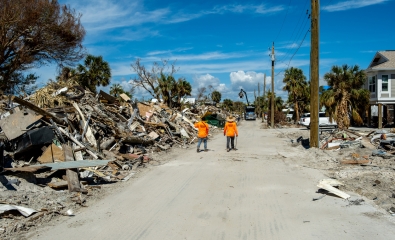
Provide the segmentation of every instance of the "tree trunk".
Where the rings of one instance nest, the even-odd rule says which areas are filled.
[[[294,110],[296,121],[296,123],[299,119],[299,108],[298,103],[299,102],[295,101]]]
[[[348,97],[349,99],[348,93],[344,92],[342,93],[342,97],[340,101],[339,106],[337,110],[337,120],[338,128],[343,130],[344,129],[348,129],[350,122],[348,116],[349,109],[348,108]]]

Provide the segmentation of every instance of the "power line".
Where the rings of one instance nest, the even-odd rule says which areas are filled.
[[[297,32],[296,36],[292,42],[291,47],[290,47],[285,55],[279,62],[284,62],[287,57],[288,59],[288,55],[291,54],[294,48],[294,45],[296,45],[298,41],[298,40],[303,32],[303,30],[306,26],[308,22],[307,20],[310,19],[310,15],[307,9],[306,14],[306,15],[309,14],[303,21],[301,25],[299,27],[297,31]]]
[[[295,30],[296,31],[298,29],[297,33],[299,33],[302,26],[305,25],[304,20],[299,26],[301,19],[302,21],[302,17],[307,15],[308,14],[308,10],[307,9],[305,14],[301,14],[292,32],[290,39],[292,40],[291,43],[291,47],[297,41],[298,37],[299,34],[296,35],[294,39]],[[288,49],[286,53],[279,62],[283,62],[288,56],[293,48],[294,47],[292,47]],[[306,9],[308,2],[308,0],[306,0],[303,9]]]
[[[288,11],[290,6],[291,0],[288,2],[288,5],[286,13],[281,26],[279,31],[274,41],[275,43],[279,35],[280,34],[283,27],[285,21],[288,14]]]
[[[310,32],[310,28],[305,34],[299,46],[294,53],[289,61],[288,66],[289,68],[290,63],[295,55],[298,51],[302,45],[306,37],[308,32]]]
[[[289,68],[290,63],[295,55],[298,51],[302,45],[308,33],[309,31],[310,33],[310,29],[308,29],[305,34],[297,49],[295,51],[289,61],[287,65]],[[276,74],[277,77],[280,73],[284,72],[285,67],[283,70]]]

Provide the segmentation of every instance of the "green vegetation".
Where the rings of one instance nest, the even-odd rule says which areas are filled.
[[[299,120],[299,117],[303,110],[306,105],[306,102],[310,100],[307,98],[310,94],[309,93],[310,87],[301,69],[291,67],[291,68],[285,70],[285,73],[283,81],[285,84],[283,90],[288,92],[288,102],[292,104],[295,112],[294,116],[294,120]],[[300,107],[301,104],[303,108]]]
[[[356,124],[363,124],[362,116],[369,106],[369,100],[370,94],[367,89],[362,89],[362,87],[366,78],[364,71],[359,69],[359,66],[352,66],[344,65],[342,66],[333,66],[330,72],[324,75],[324,79],[327,81],[330,88],[322,93],[320,101],[321,104],[326,107],[326,111],[330,118],[335,120],[337,122],[339,129],[347,129],[350,125],[350,119],[354,120]]]
[[[212,100],[217,104],[221,101],[221,93],[215,90],[215,91],[212,92],[211,95]]]
[[[14,0],[12,1],[1,1],[0,8],[1,15],[0,20],[0,90],[14,93],[25,89],[23,85],[34,84],[37,77],[31,74],[26,76],[25,71],[32,68],[41,66],[45,64],[54,62],[64,65],[71,65],[83,58],[84,50],[82,43],[86,32],[80,22],[81,16],[67,6],[61,6],[57,1],[37,0]]]

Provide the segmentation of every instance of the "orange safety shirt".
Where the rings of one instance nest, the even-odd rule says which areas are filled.
[[[207,137],[209,132],[209,128],[208,124],[202,121],[200,121],[194,124],[195,129],[196,128],[198,128],[198,137],[201,138],[205,138]]]
[[[238,136],[238,132],[237,125],[235,122],[227,122],[225,125],[224,130],[224,134],[226,134],[226,136],[233,137],[236,135],[237,136]]]

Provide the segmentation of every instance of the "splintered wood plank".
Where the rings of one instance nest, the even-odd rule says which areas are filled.
[[[317,187],[327,190],[327,191],[332,193],[342,198],[346,199],[351,198],[349,197],[351,196],[346,193],[334,187],[329,184],[324,182],[320,182],[317,186]]]
[[[344,164],[366,164],[370,163],[370,160],[368,159],[361,159],[357,160],[351,159],[345,159],[343,160],[339,163]]]
[[[59,189],[68,187],[68,182],[66,181],[60,181],[58,182],[48,183],[48,186],[55,189]]]
[[[94,136],[90,127],[91,126],[88,126],[87,131],[85,135],[85,136],[89,143],[96,147],[96,140]],[[77,103],[74,102],[73,105],[75,109],[76,109],[80,116],[83,122],[83,123],[85,127],[86,123],[85,117],[79,107]]]
[[[81,186],[79,181],[78,170],[79,169],[75,168],[73,169],[67,169],[66,171],[66,175],[68,184],[68,188],[69,192],[80,192],[81,190]],[[62,147],[64,151],[65,161],[74,161],[74,157],[73,152],[71,147],[65,144],[63,144]]]

